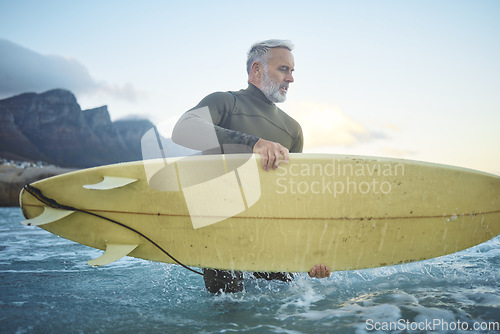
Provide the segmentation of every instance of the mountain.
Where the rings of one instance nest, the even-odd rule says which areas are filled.
[[[106,106],[82,111],[75,97],[70,91],[59,89],[54,89],[41,94],[27,93],[5,99],[0,100],[0,157],[15,160],[42,161],[60,166],[80,168],[142,159],[141,148],[141,137],[154,126],[150,121],[142,119],[138,120],[124,120],[112,122]]]

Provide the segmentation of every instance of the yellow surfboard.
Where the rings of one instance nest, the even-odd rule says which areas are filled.
[[[452,253],[480,244],[500,234],[500,177],[462,168],[413,161],[382,158],[317,154],[291,154],[290,163],[268,173],[260,168],[260,157],[256,155],[218,155],[149,160],[98,167],[57,176],[34,183],[24,188],[19,197],[26,225],[36,225],[59,236],[106,251],[100,258],[88,262],[92,265],[104,265],[127,255],[149,260],[183,264],[189,266],[249,271],[290,272],[306,272],[317,264],[324,264],[335,270],[348,270],[392,265],[432,258]]]

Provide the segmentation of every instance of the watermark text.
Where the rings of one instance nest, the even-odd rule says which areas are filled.
[[[367,319],[365,323],[365,329],[368,331],[419,331],[430,332],[435,331],[439,332],[474,331],[500,331],[500,322],[468,322],[457,320],[452,322],[441,319],[434,319],[422,321],[411,321],[403,319],[399,319],[398,321],[376,321],[372,319]]]
[[[382,163],[374,162],[370,163],[350,162],[338,162],[332,159],[332,162],[324,164],[320,163],[315,164],[297,163],[292,163],[285,168],[277,169],[276,188],[276,194],[330,194],[335,197],[345,194],[387,194],[391,192],[393,184],[386,180],[404,176],[404,164],[398,164]]]

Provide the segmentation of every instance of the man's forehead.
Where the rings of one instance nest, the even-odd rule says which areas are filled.
[[[285,65],[290,67],[294,67],[294,58],[290,50],[280,47],[276,47],[278,48],[273,48],[269,51],[270,55],[269,62],[279,66],[281,65]]]

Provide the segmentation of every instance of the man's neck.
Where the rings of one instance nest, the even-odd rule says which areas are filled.
[[[269,104],[275,104],[269,100],[265,95],[260,88],[254,85],[253,83],[249,82],[248,81],[249,85],[246,91],[249,91],[252,95]]]

